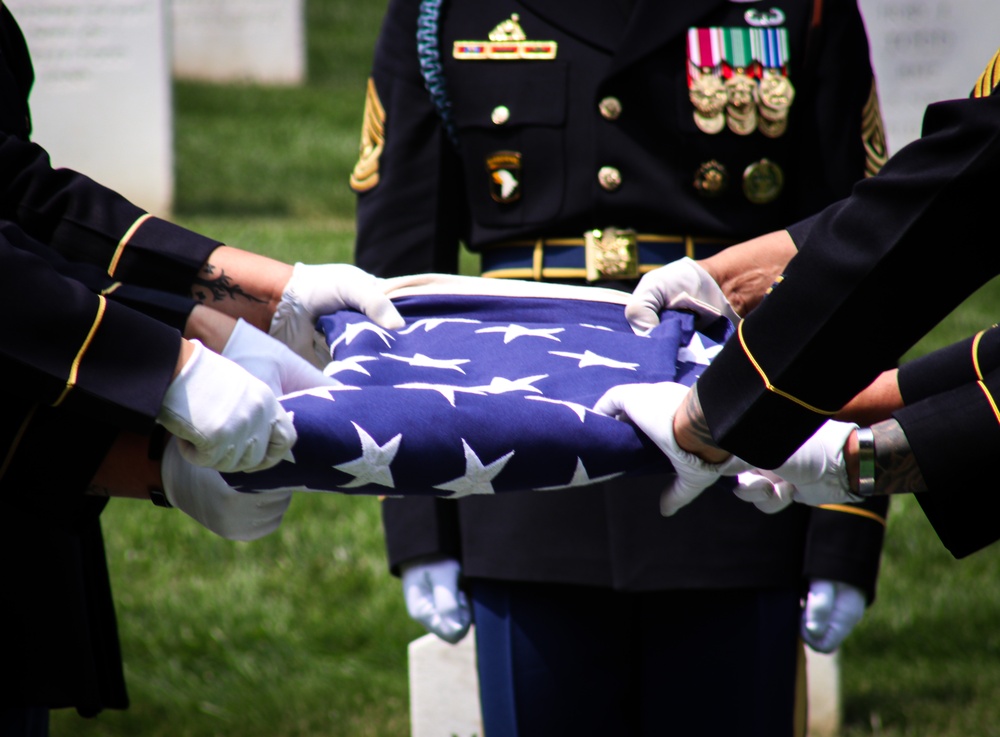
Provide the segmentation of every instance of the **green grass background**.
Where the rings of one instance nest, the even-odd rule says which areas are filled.
[[[219,540],[180,514],[135,501],[115,500],[104,520],[132,707],[87,721],[66,710],[54,716],[53,735],[171,737],[225,735],[244,737],[402,737],[409,734],[405,644],[424,632],[405,615],[399,583],[386,573],[377,500],[318,494],[297,496],[278,533],[252,544]],[[385,0],[308,0],[309,81],[296,89],[179,84],[175,87],[177,178],[176,220],[234,245],[288,260],[319,262],[351,259],[354,201],[346,181],[357,156],[366,77]],[[1000,545],[957,563],[943,550],[912,498],[898,498],[891,512],[878,601],[843,648],[845,736],[960,737],[1000,735]],[[1000,310],[1000,288],[991,283],[924,341],[916,352],[944,344],[992,323]],[[952,254],[974,264],[966,243],[942,244],[940,259]],[[900,295],[901,299],[934,298],[930,295]]]

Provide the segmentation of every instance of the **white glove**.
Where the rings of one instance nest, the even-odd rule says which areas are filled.
[[[194,339],[194,353],[168,388],[156,421],[180,440],[180,451],[186,459],[195,464],[226,472],[259,470],[275,465],[284,458],[292,459],[291,448],[296,439],[296,432],[291,419],[266,384],[231,361],[207,349]]]
[[[661,514],[670,516],[692,501],[723,475],[735,475],[752,467],[734,455],[723,464],[710,464],[677,446],[673,430],[674,416],[690,388],[672,381],[652,384],[629,384],[612,387],[598,401],[593,408],[595,412],[631,422],[654,442],[672,463],[677,478],[661,495]]]
[[[794,485],[794,500],[813,506],[831,503],[859,502],[863,498],[850,491],[843,449],[849,435],[858,427],[853,423],[847,423],[830,420],[825,423],[783,464],[774,470],[775,474]]]
[[[399,329],[406,323],[392,303],[380,288],[380,279],[350,264],[307,265],[296,262],[271,322],[269,333],[321,370],[330,362],[329,348],[322,333],[316,330],[316,322],[319,317],[346,308],[357,310],[382,327],[388,329]]]
[[[795,487],[772,472],[758,469],[737,473],[737,485],[732,492],[740,499],[752,503],[761,511],[768,514],[774,514],[793,504]]]
[[[804,640],[813,650],[823,653],[830,653],[836,650],[862,618],[866,607],[866,595],[859,589],[849,584],[828,580],[816,579],[811,582],[801,621],[801,633]]]
[[[269,386],[276,396],[325,385],[338,386],[340,382],[328,376],[280,342],[240,318],[221,354],[240,366]]]
[[[218,471],[189,463],[183,456],[178,440],[172,437],[166,444],[162,461],[161,474],[165,495],[172,506],[176,507],[211,531],[227,539],[244,541],[255,540],[276,530],[291,501],[292,491],[272,491],[256,493],[241,493],[229,486]]]
[[[437,561],[406,564],[401,568],[403,590],[408,612],[411,617],[441,639],[452,644],[459,642],[467,633],[471,624],[471,613],[465,593],[459,589],[458,582],[461,572],[460,562],[452,559],[442,559]]]
[[[643,333],[659,324],[661,313],[667,309],[684,309],[693,311],[704,317],[713,319],[721,315],[727,317],[735,325],[740,319],[721,289],[708,273],[693,260],[685,257],[670,263],[643,276],[626,304],[625,315],[635,332]]]

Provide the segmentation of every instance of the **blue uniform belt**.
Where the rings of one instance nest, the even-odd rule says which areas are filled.
[[[554,237],[501,242],[484,246],[481,252],[483,277],[540,280],[584,279],[588,281],[634,279],[665,264],[683,257],[706,258],[732,244],[733,240],[685,235],[644,234],[615,228],[589,231],[582,237]]]

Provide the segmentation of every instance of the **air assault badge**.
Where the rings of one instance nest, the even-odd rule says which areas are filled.
[[[488,35],[488,39],[480,41],[470,40],[455,41],[453,45],[453,57],[458,60],[551,60],[556,58],[558,43],[552,40],[544,41],[529,40],[519,22],[519,15],[515,12],[510,18],[498,24]]]

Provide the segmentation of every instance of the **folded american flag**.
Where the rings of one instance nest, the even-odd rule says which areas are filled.
[[[670,471],[669,464],[657,448],[632,426],[589,410],[608,388],[619,384],[673,381],[691,385],[732,330],[723,317],[696,333],[692,313],[665,311],[660,325],[645,336],[636,336],[624,318],[625,293],[606,289],[467,277],[430,275],[387,280],[387,292],[408,323],[399,331],[382,330],[357,312],[343,311],[319,319],[333,356],[326,372],[344,384],[287,395],[280,400],[293,417],[299,438],[293,449],[295,460],[254,474],[229,474],[226,479],[243,492],[287,488],[363,494],[460,496],[526,490],[561,489],[593,483],[621,475]]]

